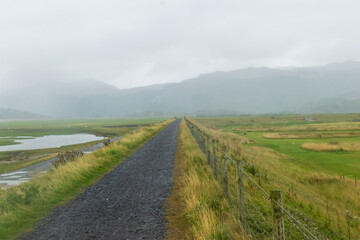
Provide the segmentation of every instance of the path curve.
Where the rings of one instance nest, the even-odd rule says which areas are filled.
[[[21,239],[31,240],[54,239],[164,239],[166,230],[165,211],[165,201],[170,192],[172,185],[172,173],[174,166],[179,125],[181,120],[176,120],[158,134],[111,172],[107,174],[65,206],[56,208],[50,215],[38,223],[36,229],[32,232],[22,236]]]

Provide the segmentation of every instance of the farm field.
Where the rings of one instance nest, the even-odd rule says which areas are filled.
[[[20,139],[46,136],[51,135],[68,135],[86,133],[104,137],[110,137],[121,136],[139,127],[162,121],[164,119],[82,119],[78,120],[52,120],[30,121],[18,121],[0,122],[0,146],[11,145],[16,144],[15,140]],[[52,148],[28,150],[8,151],[0,152],[0,173],[5,173],[11,171],[53,158],[57,153],[66,151],[79,149],[91,146],[104,140],[100,140],[78,144],[67,145],[57,148]]]
[[[278,190],[282,191],[285,207],[304,227],[302,231],[312,232],[317,238],[312,237],[308,239],[358,239],[360,235],[359,206],[360,187],[358,182],[360,166],[360,154],[358,146],[360,142],[360,114],[333,115],[286,115],[264,116],[250,116],[215,118],[191,118],[190,121],[202,132],[216,140],[220,146],[218,155],[219,159],[223,159],[221,148],[229,150],[232,156],[237,156],[245,161],[245,171],[256,183],[246,180],[245,189],[248,223],[250,230],[260,239],[264,239],[263,235],[271,236],[269,225],[264,223],[271,215],[268,200],[258,196],[254,190],[257,184],[267,192]],[[287,239],[304,239],[300,232],[293,228],[290,220],[285,221]],[[236,179],[234,167],[229,165],[229,182],[235,183]],[[236,190],[232,189],[230,184],[229,195],[236,198]],[[218,167],[218,171],[223,172],[222,162]],[[258,217],[260,211],[264,221]],[[242,154],[237,154],[239,147]]]
[[[224,131],[230,131],[253,141],[250,145],[266,147],[286,155],[291,162],[298,163],[301,167],[316,171],[336,174],[353,178],[360,178],[360,148],[356,145],[360,143],[360,129],[359,114],[346,114],[342,115],[318,115],[310,117],[297,115],[295,116],[262,116],[250,117],[228,118],[198,119],[197,121],[207,126],[218,128]],[[353,148],[348,150],[341,145],[353,146]],[[310,147],[317,147],[316,149]]]

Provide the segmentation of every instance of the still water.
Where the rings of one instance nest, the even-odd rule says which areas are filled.
[[[46,172],[53,167],[52,161],[54,161],[58,160],[58,157],[55,157],[46,161],[37,163],[8,173],[0,174],[0,188],[6,188],[20,184],[24,182],[30,181],[33,177],[38,175],[40,173],[44,173]],[[95,151],[104,147],[104,144],[101,142],[88,147],[82,148],[81,151],[85,154],[89,154]],[[110,142],[114,142],[117,141],[123,137],[119,136],[118,137],[114,137],[110,139],[109,138]]]
[[[51,148],[56,148],[67,145],[78,144],[83,143],[100,140],[104,140],[104,137],[99,137],[95,135],[91,134],[74,134],[72,135],[49,135],[41,137],[37,137],[29,139],[18,139],[14,141],[18,144],[10,145],[0,146],[0,151],[7,151],[28,150],[40,149]]]

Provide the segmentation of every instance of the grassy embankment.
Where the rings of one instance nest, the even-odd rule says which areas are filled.
[[[127,157],[171,122],[171,120],[165,122],[152,125],[127,134],[120,140],[91,154],[87,155],[67,164],[36,177],[31,181],[6,190],[0,190],[0,239],[15,239],[23,232],[31,230],[39,219],[44,217],[55,207],[65,203],[76,196],[86,187],[92,184],[123,161]]]
[[[175,185],[173,191],[168,200],[167,220],[169,221],[167,239],[244,239],[242,233],[240,222],[234,217],[232,210],[227,201],[223,196],[221,187],[215,179],[209,166],[207,165],[205,156],[198,146],[195,140],[192,136],[184,121],[182,121],[179,131],[178,144],[174,174],[174,181]]]
[[[96,135],[108,137],[115,136],[121,136],[141,126],[163,121],[165,119],[130,119],[126,120],[116,119],[84,119],[80,120],[52,120],[30,121],[22,121],[0,122],[0,145],[8,145],[15,144],[15,140],[20,136],[25,137],[39,137],[47,135],[62,135],[82,133],[91,133]],[[42,149],[22,151],[18,151],[0,152],[0,174],[28,166],[38,162],[44,161],[50,159],[55,156],[57,152],[61,152],[71,150],[75,150],[91,146],[103,140],[81,144],[70,145],[57,148]]]
[[[332,239],[343,237],[347,239],[360,237],[360,223],[358,217],[360,213],[360,204],[358,200],[360,193],[358,183],[353,179],[340,177],[340,175],[348,174],[358,178],[360,166],[358,152],[318,152],[305,150],[300,146],[304,143],[310,141],[327,142],[342,141],[355,142],[359,141],[358,134],[360,127],[359,123],[351,120],[359,115],[331,115],[317,116],[318,122],[305,122],[303,116],[248,117],[215,119],[194,119],[193,121],[210,134],[235,150],[238,145],[242,146],[243,154],[248,162],[254,164],[255,168],[254,178],[261,180],[262,186],[266,189],[281,189],[284,196],[284,201],[295,215],[299,217],[309,228]],[[270,139],[263,136],[267,134],[271,134],[275,131],[289,135],[303,134],[310,135],[314,133],[331,135],[326,138],[278,138]],[[253,144],[249,143],[249,139],[255,140]],[[247,191],[252,191],[248,187]],[[265,174],[269,177],[264,178]],[[243,135],[246,130],[247,134]]]

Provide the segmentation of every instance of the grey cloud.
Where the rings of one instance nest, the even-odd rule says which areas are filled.
[[[236,69],[241,67],[266,65],[275,66],[322,64],[329,62],[348,60],[360,60],[360,52],[358,45],[360,34],[357,30],[360,23],[359,9],[360,3],[354,0],[337,1],[333,0],[266,0],[244,1],[235,0],[215,1],[189,1],[160,1],[142,0],[126,1],[104,0],[49,1],[43,0],[28,1],[22,0],[16,1],[4,0],[0,4],[0,83],[3,89],[31,82],[93,78],[122,87],[138,86],[158,83],[179,81],[206,72]]]

